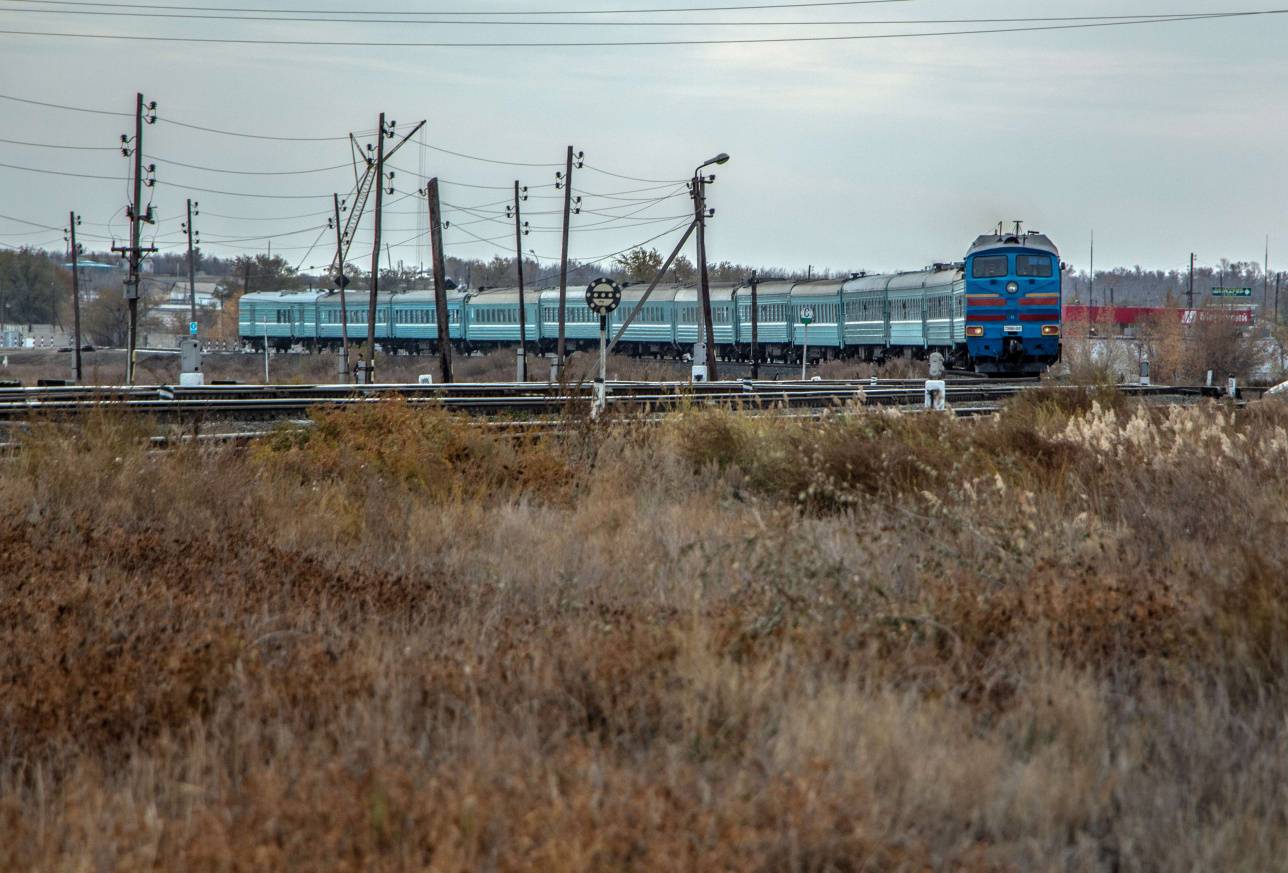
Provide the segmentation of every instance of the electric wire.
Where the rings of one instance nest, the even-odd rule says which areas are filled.
[[[352,164],[346,163],[324,167],[296,170],[255,171],[251,170],[237,170],[218,168],[186,163],[157,156],[148,156],[152,160],[169,165],[202,171],[225,174],[252,176],[283,176],[315,174],[348,168]]]
[[[2,219],[18,223],[45,230],[54,230],[61,231],[63,228],[42,224],[28,220],[7,215],[0,214],[0,219]]]
[[[115,146],[81,146],[43,143],[6,139],[0,138],[0,143],[30,147],[53,149],[87,151],[108,151],[115,152],[119,148]]]
[[[122,181],[121,177],[79,173],[44,169],[0,162],[0,167],[26,172],[59,176],[117,182]],[[124,181],[128,184],[129,180],[127,177]]]
[[[0,12],[181,20],[387,25],[563,27],[627,28],[632,27],[812,27],[857,26],[910,26],[1092,21],[1109,20],[1187,18],[1215,17],[1221,13],[1190,13],[1186,12],[1064,16],[1033,16],[891,19],[838,19],[759,20],[590,21],[426,19],[352,17],[334,17],[267,11],[263,14],[209,14],[197,12],[126,12],[97,9],[0,8]],[[333,15],[367,16],[372,13],[336,11]]]
[[[811,0],[813,2],[752,4],[666,8],[539,10],[518,11],[440,10],[422,12],[370,10],[353,14],[376,15],[406,14],[451,16],[458,17],[473,15],[496,17],[578,15],[661,14],[704,12],[729,12],[774,9],[795,9],[833,7],[851,7],[912,2],[909,0]],[[235,12],[267,12],[276,13],[297,12],[301,14],[329,14],[337,10],[319,10],[263,9],[239,7],[178,6],[157,4],[88,2],[88,0],[22,0],[35,5],[52,5],[82,7],[111,5],[115,7],[156,10]]]
[[[1211,20],[1288,15],[1288,8],[1277,9],[1214,13],[1142,20],[1121,20],[1078,23],[873,34],[837,34],[802,36],[632,40],[495,42],[491,41],[382,41],[295,39],[264,39],[93,33],[0,29],[0,35],[71,39],[82,39],[223,45],[270,46],[300,46],[314,48],[352,47],[361,48],[577,48],[588,49],[687,46],[839,43],[1084,30]],[[328,138],[285,138],[239,134],[209,129],[213,132],[263,139],[284,139],[290,141],[324,141]],[[197,125],[183,125],[202,130]]]
[[[611,177],[631,181],[647,183],[674,184],[687,183],[687,180],[669,180],[647,179],[608,171],[588,164],[584,164],[583,169],[602,174]]]
[[[207,131],[229,136],[278,141],[312,142],[347,141],[348,136],[313,138],[285,137],[243,133],[198,126],[161,117],[158,121],[188,128]],[[412,141],[424,149],[428,149],[479,162],[504,166],[516,166],[542,168],[561,168],[563,163],[522,162],[490,158]],[[313,170],[260,172],[223,170],[199,165],[187,164],[162,158],[154,158],[165,163],[201,170],[249,175],[289,175],[328,171],[350,166],[346,164]],[[49,108],[132,118],[131,114],[110,112],[0,94],[1,99]],[[648,183],[677,184],[682,180],[665,180],[645,179],[611,172],[585,164],[586,169],[617,178]],[[509,186],[475,184],[440,178],[441,185],[481,190],[510,190]],[[76,149],[115,151],[117,147],[60,146],[5,140],[0,141],[19,144]],[[414,177],[419,175],[389,162],[390,167]],[[525,186],[531,191],[552,188],[553,184]],[[537,199],[562,199],[562,195],[550,195],[532,194]],[[360,136],[373,131],[356,134]]]

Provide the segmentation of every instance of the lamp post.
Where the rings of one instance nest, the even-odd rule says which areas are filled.
[[[695,209],[696,241],[699,276],[699,299],[697,329],[697,339],[694,346],[692,366],[692,381],[705,381],[718,378],[716,370],[714,333],[711,316],[708,273],[705,243],[705,222],[708,215],[705,198],[705,186],[714,180],[714,176],[706,177],[701,174],[706,167],[726,164],[731,159],[727,153],[721,153],[696,167],[694,172],[692,186]]]

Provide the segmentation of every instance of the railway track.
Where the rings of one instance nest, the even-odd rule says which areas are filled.
[[[97,411],[144,415],[167,421],[223,420],[250,421],[303,418],[314,408],[363,406],[397,399],[414,406],[431,406],[493,419],[557,416],[591,404],[590,384],[556,386],[539,383],[471,383],[447,385],[214,385],[199,387],[155,386],[116,387],[56,386],[29,388],[0,388],[0,422],[71,418]],[[919,408],[924,406],[924,380],[757,381],[743,380],[695,384],[675,382],[609,382],[606,405],[609,412],[660,412],[697,405],[714,405],[751,409],[817,409],[847,406]],[[947,381],[947,404],[956,409],[987,412],[1014,395],[1036,386],[1036,381],[998,381],[954,378]],[[1211,389],[1156,386],[1121,386],[1128,395],[1177,402],[1214,394]]]

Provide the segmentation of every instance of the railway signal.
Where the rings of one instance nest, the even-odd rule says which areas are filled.
[[[601,277],[594,280],[587,288],[585,297],[588,308],[599,316],[599,334],[600,340],[599,371],[595,381],[594,415],[597,416],[603,413],[606,403],[606,370],[608,317],[619,307],[621,300],[621,287],[613,280]]]
[[[814,312],[812,307],[806,306],[800,310],[800,321],[804,328],[802,332],[803,343],[802,356],[801,381],[804,381],[806,377],[806,370],[808,362],[808,328],[814,319]]]

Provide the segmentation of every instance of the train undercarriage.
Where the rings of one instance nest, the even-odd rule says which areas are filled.
[[[1016,343],[1000,358],[973,360],[964,345],[949,347],[876,346],[872,345],[851,346],[842,348],[824,346],[808,348],[809,364],[814,365],[834,360],[855,360],[879,364],[902,358],[908,360],[926,360],[934,351],[942,354],[948,367],[992,376],[1035,375],[1042,373],[1059,358],[1027,356],[1022,344]],[[692,359],[692,346],[667,343],[622,343],[617,353],[641,359],[688,361]],[[297,340],[271,337],[267,339],[271,352],[338,353],[342,346],[340,340]],[[378,352],[385,355],[432,356],[438,353],[438,342],[419,340],[377,341]],[[787,344],[762,344],[757,352],[762,363],[798,366],[801,362],[803,348]],[[483,354],[503,348],[515,349],[515,342],[479,342],[457,341],[452,343],[454,355],[465,356]],[[753,360],[750,344],[718,344],[715,358],[722,362],[746,364]],[[568,339],[565,344],[567,352],[597,353],[598,340]],[[554,341],[542,340],[528,343],[529,355],[553,356],[558,346]],[[243,340],[243,349],[255,352],[263,352],[265,338],[250,337]],[[356,349],[364,343],[353,340],[350,349]]]

